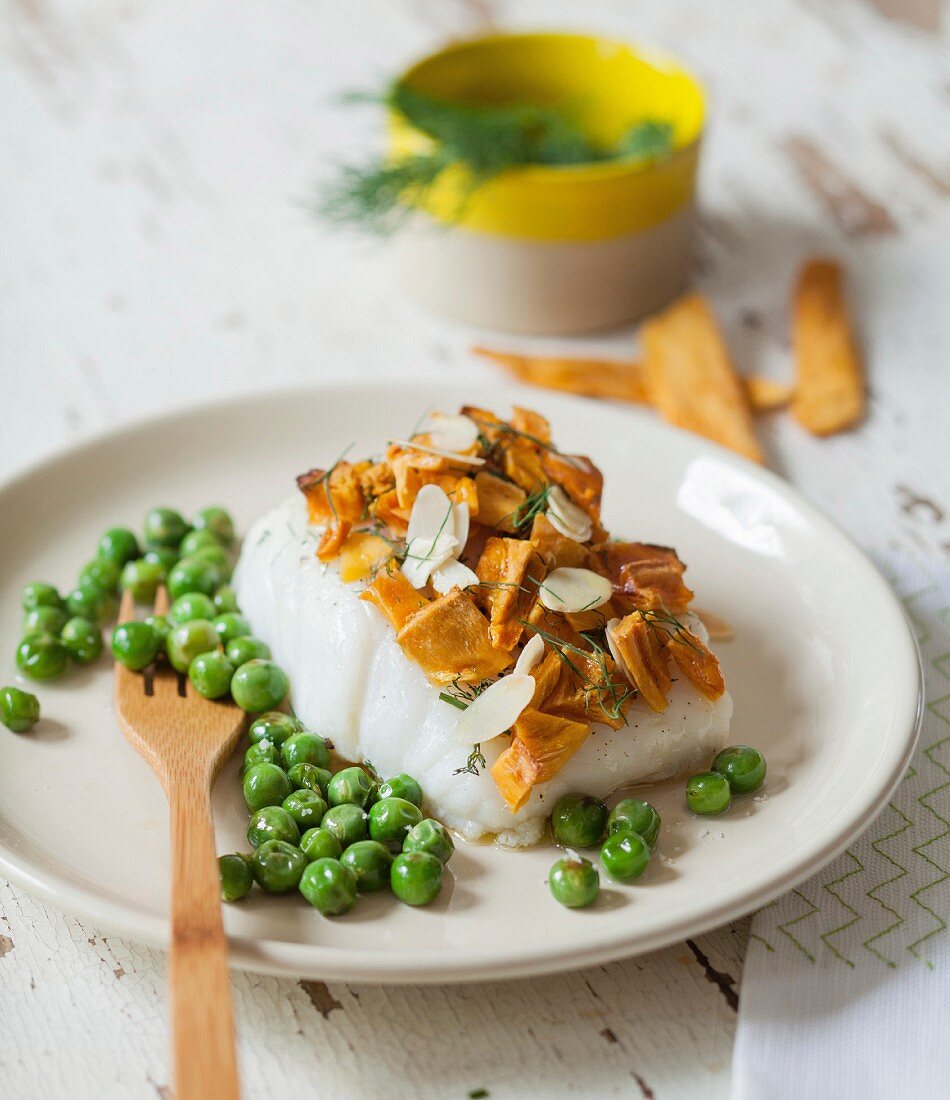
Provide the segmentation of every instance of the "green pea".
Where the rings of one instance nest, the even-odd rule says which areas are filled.
[[[367,838],[367,824],[365,812],[359,807],[352,804],[344,804],[329,808],[322,819],[321,825],[335,836],[344,849],[351,844]]]
[[[249,810],[253,811],[272,806],[279,807],[283,801],[291,791],[290,781],[285,771],[277,765],[268,763],[259,763],[248,769],[243,778],[243,791],[246,804]]]
[[[196,550],[192,556],[213,565],[218,569],[221,576],[220,585],[229,582],[233,571],[233,564],[230,556],[224,548],[219,545],[205,545]]]
[[[280,805],[270,805],[261,808],[251,815],[247,829],[247,840],[255,848],[269,840],[279,840],[292,844],[298,844],[300,834],[297,825],[287,812]]]
[[[78,580],[78,587],[85,587],[90,584],[94,585],[106,592],[114,593],[118,590],[120,577],[120,567],[113,562],[100,558],[96,558],[86,564],[79,573]]]
[[[277,711],[270,711],[259,716],[251,723],[248,733],[249,738],[252,742],[265,739],[279,745],[295,734],[303,730],[302,724],[291,715]]]
[[[738,745],[723,749],[713,759],[711,770],[722,775],[727,779],[732,795],[740,795],[753,793],[763,785],[766,775],[766,762],[761,753],[751,746]]]
[[[53,585],[43,582],[33,582],[26,585],[22,591],[22,607],[24,611],[31,611],[40,606],[62,607],[64,602],[58,591]]]
[[[236,594],[233,588],[226,584],[219,587],[216,591],[213,597],[217,613],[238,612],[239,610]]]
[[[215,610],[212,600],[201,592],[185,593],[175,599],[168,611],[167,619],[173,624],[178,625],[200,619],[212,621],[215,615]]]
[[[153,602],[158,588],[165,580],[166,572],[164,567],[158,563],[142,559],[127,562],[123,568],[120,580],[120,584],[123,590],[129,591],[136,603],[149,604]]]
[[[245,752],[243,762],[242,775],[255,765],[264,763],[269,764],[279,765],[279,748],[265,739],[251,744]],[[293,779],[290,779],[291,785],[296,786]]]
[[[188,530],[188,526],[181,514],[171,508],[159,507],[150,510],[146,515],[144,525],[145,542],[167,547],[177,547]]]
[[[655,845],[661,826],[661,818],[655,808],[648,802],[632,798],[627,798],[618,803],[611,812],[607,820],[607,833],[612,834],[619,831],[629,830],[641,835],[651,849]]]
[[[36,724],[40,717],[40,705],[37,697],[18,688],[11,686],[0,688],[0,721],[12,731],[18,733],[27,732]]]
[[[161,640],[154,628],[141,621],[132,621],[116,625],[112,633],[110,646],[114,658],[128,668],[134,671],[142,670],[154,661],[161,650]]]
[[[330,858],[319,858],[307,865],[300,879],[299,890],[308,902],[326,916],[340,915],[350,910],[356,902],[357,894],[357,886],[355,877],[350,869],[337,860]]]
[[[412,851],[398,854],[391,865],[390,882],[393,892],[400,901],[413,906],[425,906],[438,897],[442,884],[443,864],[437,857],[421,851]]]
[[[556,901],[569,908],[581,908],[591,905],[596,899],[599,893],[599,873],[590,861],[581,857],[565,857],[555,862],[549,873],[548,880],[549,888]]]
[[[36,632],[46,632],[56,635],[60,634],[68,618],[66,611],[58,607],[47,605],[41,605],[24,614],[22,627],[24,636]]]
[[[171,626],[165,615],[157,615],[153,614],[145,617],[142,621],[151,626],[159,636],[164,646],[167,639]]]
[[[326,802],[331,774],[329,770],[310,763],[299,763],[291,766],[288,770],[288,776],[295,789],[308,789],[320,794]]]
[[[330,756],[326,741],[318,735],[307,732],[299,732],[293,734],[284,741],[281,747],[282,762],[286,768],[290,768],[297,764],[306,763],[312,764],[319,768],[327,768],[330,762]]]
[[[237,667],[255,659],[269,659],[271,655],[271,650],[264,642],[250,635],[231,638],[226,644],[225,652],[231,662]]]
[[[294,791],[283,800],[282,807],[294,820],[301,831],[314,827],[319,826],[328,807],[320,794],[308,789],[300,789]]]
[[[369,810],[369,833],[371,838],[385,844],[396,851],[401,850],[408,832],[423,819],[421,810],[411,802],[401,798],[389,797],[376,802]]]
[[[345,850],[340,858],[340,862],[352,871],[356,880],[358,891],[362,893],[373,892],[386,888],[390,883],[391,866],[393,861],[393,856],[385,846],[373,840],[355,842]]]
[[[249,893],[254,881],[253,871],[249,858],[241,854],[236,853],[222,856],[218,860],[221,888],[221,899],[226,902],[230,902],[241,899]]]
[[[187,672],[191,663],[198,654],[218,650],[219,640],[211,622],[206,620],[194,620],[177,626],[170,630],[165,641],[166,651],[173,667],[180,672]]]
[[[314,861],[323,858],[331,858],[338,859],[342,853],[342,845],[335,835],[325,828],[321,827],[314,827],[307,830],[301,838],[299,846],[309,860]]]
[[[101,623],[113,617],[118,609],[118,604],[113,594],[104,591],[92,583],[88,583],[85,587],[77,587],[67,596],[66,601],[67,608],[71,617],[81,617],[96,623]]]
[[[105,531],[99,541],[97,549],[97,556],[101,559],[112,563],[117,569],[121,569],[127,562],[139,557],[139,545],[135,534],[127,528],[121,527],[114,527]]]
[[[703,815],[715,815],[723,812],[729,808],[731,801],[731,792],[728,780],[717,772],[710,771],[693,775],[688,779],[685,792],[687,805],[692,812]]]
[[[22,640],[16,650],[16,665],[30,679],[39,680],[50,680],[56,678],[62,674],[68,664],[68,652],[57,637],[49,632],[39,631],[29,635]]]
[[[608,813],[606,805],[600,800],[587,795],[577,794],[566,794],[557,800],[551,814],[551,826],[556,841],[565,846],[575,848],[593,847],[599,844],[604,834]]]
[[[199,694],[208,699],[219,699],[229,692],[234,670],[233,666],[221,651],[210,651],[198,655],[191,662],[188,670],[189,680]]]
[[[423,794],[420,784],[411,776],[405,773],[400,774],[379,784],[377,795],[379,799],[394,797],[402,798],[421,808],[423,799]]]
[[[373,783],[369,776],[359,767],[349,767],[333,775],[328,788],[328,802],[334,806],[347,803],[366,808],[373,790]],[[289,747],[285,743],[284,750]]]
[[[283,701],[289,689],[289,684],[285,673],[272,661],[265,659],[254,659],[239,667],[235,673],[232,681],[231,690],[234,701],[244,710],[250,713],[257,713],[273,710]]]
[[[226,646],[229,642],[239,637],[251,635],[251,625],[245,617],[235,612],[229,612],[217,616],[213,619],[213,623],[220,637],[222,644]]]
[[[103,644],[101,630],[97,625],[82,617],[73,617],[66,622],[61,631],[60,640],[68,651],[71,658],[81,664],[93,663],[101,657],[103,650]]]
[[[607,837],[601,849],[601,860],[608,875],[616,881],[628,882],[640,877],[646,869],[649,862],[650,854],[649,844],[642,835],[629,829],[613,832]]]
[[[88,577],[80,581],[79,587],[84,591],[99,599],[99,622],[113,620],[117,617],[119,608],[119,598],[117,589],[104,589]]]
[[[178,548],[181,556],[189,556],[208,546],[218,547],[220,544],[216,537],[209,531],[193,529],[184,536]]]
[[[220,569],[212,563],[197,555],[181,559],[169,570],[166,582],[170,596],[174,600],[187,593],[198,592],[211,597],[221,583]]]
[[[153,565],[161,566],[163,580],[170,570],[178,561],[181,555],[176,548],[151,545],[147,548],[141,559]]]
[[[252,865],[255,879],[266,892],[274,894],[288,893],[297,887],[307,865],[307,858],[296,846],[278,839],[267,840],[257,848],[252,858]]]
[[[448,862],[454,852],[455,848],[451,835],[444,825],[433,819],[424,819],[409,830],[403,845],[403,851],[422,851],[434,856],[444,864]]]
[[[192,522],[196,530],[210,532],[223,546],[230,546],[234,540],[234,526],[232,518],[226,510],[218,506],[211,506],[203,509],[194,516]]]

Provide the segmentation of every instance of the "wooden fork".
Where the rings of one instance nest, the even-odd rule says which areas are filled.
[[[150,695],[146,693],[147,678],[116,663],[115,701],[119,724],[128,741],[146,759],[164,788],[170,807],[172,870],[172,930],[169,967],[176,1100],[236,1100],[239,1094],[226,941],[223,928],[210,796],[213,780],[244,728],[245,716],[233,703],[205,700],[169,666],[165,661],[153,667]],[[125,592],[118,621],[125,622],[135,618],[134,600]],[[165,589],[158,590],[154,613],[165,614],[169,605]]]

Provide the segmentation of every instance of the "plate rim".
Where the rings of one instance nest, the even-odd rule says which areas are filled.
[[[511,980],[572,970],[657,950],[732,921],[776,899],[825,867],[869,827],[885,807],[906,770],[917,745],[924,706],[923,675],[919,649],[904,607],[869,555],[822,510],[772,470],[756,465],[711,441],[650,417],[642,409],[614,407],[615,411],[650,424],[703,454],[711,454],[764,484],[860,561],[885,601],[900,613],[908,662],[907,696],[915,698],[906,733],[886,772],[856,812],[794,870],[741,892],[698,916],[688,913],[647,933],[634,930],[566,952],[562,946],[506,956],[501,946],[471,950],[460,963],[458,949],[375,953],[229,934],[229,962],[232,968],[279,975],[374,984],[424,984]],[[376,391],[418,391],[422,403],[450,390],[469,399],[474,388],[480,400],[486,383],[467,380],[409,380],[398,384],[381,377],[350,382],[334,380],[287,386],[242,388],[239,392],[195,402],[176,404],[104,427],[15,467],[0,482],[1,496],[79,452],[91,451],[143,429],[154,429],[184,413],[191,415],[243,406],[253,399],[284,401],[332,393],[341,399],[372,387]],[[169,919],[138,913],[126,905],[98,898],[91,889],[63,879],[42,879],[8,850],[0,845],[0,874],[36,898],[63,912],[101,925],[115,933],[165,951],[171,938]],[[511,401],[537,399],[538,391],[525,386],[492,384],[491,390]],[[545,398],[567,407],[586,400],[573,395],[545,391]]]

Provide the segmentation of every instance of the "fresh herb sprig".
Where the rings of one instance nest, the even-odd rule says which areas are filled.
[[[623,158],[647,161],[667,155],[673,147],[673,127],[668,123],[650,118],[633,124],[612,147],[598,146],[572,117],[569,108],[538,104],[482,105],[438,99],[396,82],[382,96],[348,96],[348,102],[377,103],[402,115],[412,126],[433,138],[432,149],[393,160],[377,158],[361,165],[342,165],[335,180],[320,194],[317,211],[331,222],[349,224],[384,236],[399,229],[414,209],[423,203],[445,169],[462,166],[468,173],[468,187],[461,195],[456,220],[463,215],[466,203],[475,190],[508,169],[531,165],[573,165]]]
[[[636,694],[633,688],[613,679],[607,662],[609,654],[604,644],[591,632],[581,632],[580,636],[589,644],[590,650],[583,649],[536,625],[523,620],[518,620],[525,626],[539,634],[583,685],[586,709],[590,710],[592,706],[597,706],[607,718],[615,721],[623,717],[625,703]],[[572,657],[580,657],[594,662],[598,672],[597,678],[592,678]]]
[[[488,766],[485,758],[481,751],[480,743],[473,746],[473,750],[469,755],[465,766],[458,768],[453,771],[453,775],[466,774],[471,774],[477,777],[480,773],[480,769]]]

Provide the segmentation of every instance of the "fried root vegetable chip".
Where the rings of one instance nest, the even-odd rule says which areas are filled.
[[[530,441],[518,436],[508,434],[505,439],[501,449],[501,464],[503,473],[528,493],[534,493],[545,485],[548,480],[543,466],[542,449]]]
[[[538,709],[556,716],[582,722],[598,722],[619,730],[625,723],[624,715],[631,694],[623,674],[617,668],[614,661],[605,655],[599,658],[568,651],[561,657],[555,656],[560,665],[558,677]]]
[[[562,663],[560,658],[553,648],[548,648],[541,662],[532,669],[530,674],[535,679],[537,686],[530,705],[536,709],[542,709],[545,700],[556,686],[561,674]]]
[[[863,419],[865,412],[865,391],[861,364],[844,295],[842,268],[835,261],[816,258],[807,262],[801,270],[795,291],[792,338],[796,373],[795,393],[791,403],[791,413],[800,424],[815,435],[824,436],[851,428]]]
[[[545,451],[542,456],[542,468],[549,479],[559,485],[573,502],[585,511],[595,523],[599,521],[604,478],[602,472],[585,456],[566,455],[551,451]]]
[[[675,614],[685,612],[694,595],[682,579],[686,567],[672,548],[636,542],[614,542],[597,546],[595,550],[612,582],[617,600],[629,609],[656,610],[663,608]]]
[[[495,361],[520,380],[536,386],[597,398],[606,398],[645,404],[648,399],[641,365],[635,362],[618,362],[601,360],[536,357],[495,351],[481,347],[476,347],[472,350]]]
[[[350,533],[341,548],[338,559],[340,580],[347,584],[362,580],[378,569],[394,555],[393,545],[375,534],[367,531],[355,531]]]
[[[511,423],[515,430],[524,434],[544,444],[551,444],[551,431],[549,421],[539,413],[519,406],[513,406],[513,414]]]
[[[645,377],[651,401],[663,416],[673,424],[705,436],[761,464],[763,456],[755,435],[747,395],[732,363],[720,329],[708,301],[701,295],[691,293],[642,325],[641,336],[645,352]]]
[[[392,489],[381,494],[372,504],[370,508],[371,515],[382,524],[389,527],[395,535],[404,536],[408,529],[408,523],[412,510],[400,507],[396,490]]]
[[[364,517],[365,502],[358,471],[352,464],[340,460],[329,471],[314,469],[297,477],[297,485],[306,498],[310,524],[326,526],[316,555],[322,560],[330,560],[338,554],[353,526]]]
[[[478,498],[478,522],[503,531],[513,532],[517,511],[526,499],[526,492],[518,486],[487,472],[478,472],[474,479],[475,490]]]
[[[786,407],[792,399],[794,392],[794,387],[787,383],[779,382],[764,376],[753,375],[744,378],[743,382],[752,410],[756,413],[766,413],[779,410]]]
[[[667,695],[672,684],[668,667],[668,657],[665,645],[665,632],[651,625],[640,611],[635,611],[608,628],[612,650],[641,697],[653,711],[661,712],[666,709],[668,702]]]
[[[529,541],[549,570],[562,567],[585,568],[590,565],[590,551],[583,545],[559,533],[545,515],[539,513],[534,517]]]
[[[526,803],[533,786],[553,778],[578,750],[590,734],[591,724],[545,714],[528,707],[514,724],[512,743],[500,755],[491,769],[491,773],[511,812],[515,813]]]
[[[724,679],[717,659],[700,638],[684,627],[670,634],[666,647],[677,666],[701,694],[713,701],[721,697],[725,690]]]
[[[390,561],[384,569],[380,570],[373,582],[361,595],[361,599],[374,603],[386,617],[398,633],[413,615],[428,605],[429,601],[422,593],[415,589],[395,563]]]
[[[543,578],[544,570],[531,543],[524,540],[494,537],[488,539],[475,570],[483,586],[478,590],[477,599],[489,612],[489,628],[492,644],[509,652],[520,640],[524,627],[520,621],[528,612],[536,596],[538,582]],[[528,575],[533,563],[532,581],[529,585]]]
[[[487,619],[481,613],[468,593],[454,587],[448,594],[426,604],[423,608],[410,616],[397,634],[397,639],[407,656],[418,664],[435,683],[450,683],[457,680],[463,683],[479,682],[497,675],[513,662],[510,653],[492,646]]]

